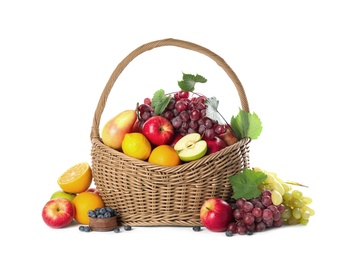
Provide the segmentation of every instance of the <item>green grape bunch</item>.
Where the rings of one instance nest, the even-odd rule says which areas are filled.
[[[261,182],[258,188],[262,191],[267,190],[271,190],[271,199],[273,204],[276,205],[283,204],[285,208],[284,212],[282,214],[282,218],[283,222],[289,225],[294,225],[298,224],[307,225],[309,221],[310,217],[315,215],[315,212],[310,206],[313,200],[309,197],[304,195],[302,191],[293,188],[289,182],[285,182],[274,172],[263,170],[257,167],[254,167],[253,170],[257,172],[262,172],[267,176],[265,180]],[[292,182],[293,185],[302,186],[301,184]]]

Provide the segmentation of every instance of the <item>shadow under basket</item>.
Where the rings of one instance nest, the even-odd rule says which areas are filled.
[[[215,153],[205,156],[200,159],[180,165],[171,167],[156,165],[130,157],[105,145],[101,139],[99,131],[100,120],[109,93],[118,77],[127,65],[138,55],[153,48],[170,45],[199,52],[213,59],[227,74],[232,80],[240,97],[242,109],[249,112],[248,103],[242,86],[236,75],[223,59],[209,50],[196,44],[176,39],[164,39],[143,45],[131,52],[116,68],[110,78],[100,98],[94,117],[91,133],[92,147],[91,151],[93,180],[105,205],[117,210],[118,214],[118,221],[119,225],[142,226],[203,226],[200,220],[200,209],[205,200],[212,197],[218,197],[228,200],[233,196],[233,190],[228,177],[239,173],[244,169],[249,167],[249,147],[250,139],[246,138]]]

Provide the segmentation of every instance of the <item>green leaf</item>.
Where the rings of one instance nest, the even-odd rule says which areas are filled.
[[[162,113],[170,102],[171,96],[165,94],[164,90],[162,88],[154,93],[152,100],[152,107],[154,110],[155,115],[158,115]]]
[[[211,97],[206,99],[205,104],[207,105],[206,112],[206,116],[214,120],[217,120],[220,124],[224,123],[222,121],[222,117],[220,113],[218,111],[219,100],[216,99],[216,97]]]
[[[234,132],[235,132],[239,139],[242,139],[248,137],[252,139],[257,139],[260,134],[261,134],[262,130],[262,124],[260,119],[255,112],[252,114],[248,112],[241,109],[240,109],[238,114],[236,117],[232,116],[231,119],[231,126]]]
[[[183,77],[182,81],[178,81],[178,85],[183,91],[192,92],[194,91],[194,87],[196,83],[203,83],[207,82],[207,79],[202,76],[197,74],[198,75],[187,74],[183,73]]]
[[[250,124],[247,135],[249,137],[252,139],[257,139],[261,133],[262,131],[262,124],[260,119],[257,115],[256,113],[252,113],[254,114],[249,114],[249,120]]]
[[[229,177],[229,180],[231,184],[232,188],[234,192],[232,198],[237,199],[242,198],[249,199],[254,198],[260,196],[261,192],[261,191],[258,187],[267,177],[267,175],[262,172],[258,172],[247,168],[244,168],[242,172]]]

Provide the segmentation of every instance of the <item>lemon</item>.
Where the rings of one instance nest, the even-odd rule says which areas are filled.
[[[79,193],[86,191],[90,186],[92,182],[92,171],[90,165],[86,162],[82,162],[73,166],[68,169],[58,178],[57,182],[61,188],[64,192],[76,194]]]
[[[147,138],[141,133],[137,132],[134,132],[130,133],[126,133],[122,142],[122,149],[123,153],[131,157],[142,160],[147,160],[150,154],[152,149],[151,144]]]

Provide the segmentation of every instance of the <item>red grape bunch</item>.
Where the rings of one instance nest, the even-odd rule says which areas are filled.
[[[189,92],[181,90],[171,95],[170,100],[163,112],[160,115],[168,119],[171,123],[177,133],[184,135],[191,133],[199,133],[205,138],[210,140],[226,132],[226,126],[213,119],[209,118],[206,114],[207,105],[205,96],[193,93],[192,97],[189,96]],[[140,127],[146,120],[155,115],[152,105],[152,100],[146,97],[143,104],[138,105],[137,109]]]

